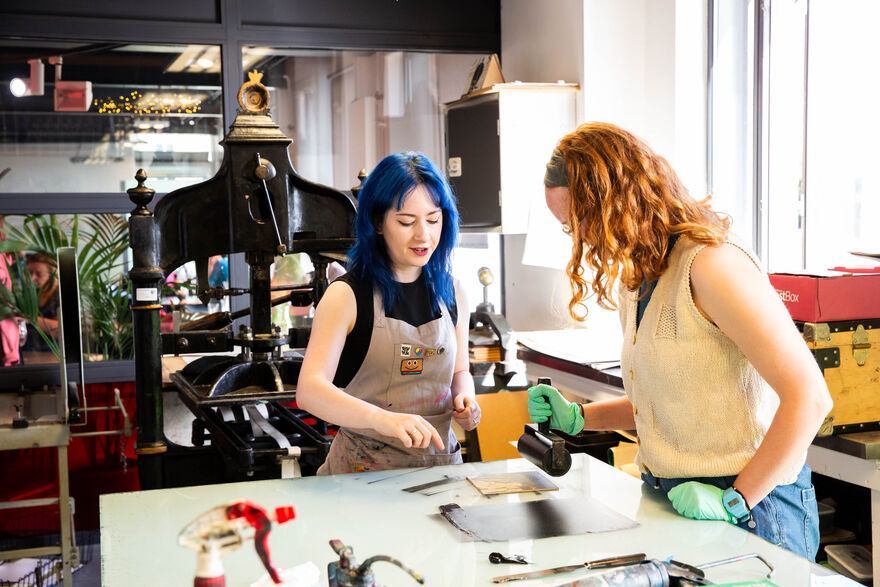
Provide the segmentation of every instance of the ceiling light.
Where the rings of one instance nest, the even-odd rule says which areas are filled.
[[[168,73],[177,73],[181,72],[192,73],[220,73],[220,65],[221,59],[219,46],[213,45],[188,45],[181,52],[165,70]]]
[[[25,95],[28,90],[28,87],[25,81],[21,78],[13,78],[10,82],[10,90],[13,95],[17,97],[21,97]]]
[[[44,65],[40,59],[32,59],[28,61],[30,68],[30,78],[13,78],[10,82],[10,90],[13,95],[17,97],[32,96],[40,96],[44,94]]]

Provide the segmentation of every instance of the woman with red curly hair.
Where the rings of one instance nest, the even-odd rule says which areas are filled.
[[[624,336],[621,360],[625,397],[586,404],[569,403],[556,389],[542,384],[528,390],[530,418],[572,435],[584,430],[636,429],[639,437],[637,464],[645,481],[666,494],[679,514],[696,519],[721,520],[736,524],[811,560],[818,549],[818,514],[810,470],[805,463],[806,451],[832,404],[822,374],[753,253],[729,231],[729,220],[689,195],[669,163],[631,133],[608,123],[589,123],[562,138],[547,165],[544,190],[548,207],[574,241],[566,271],[573,290],[568,312],[578,321],[586,318],[585,300],[592,294],[603,308],[618,308]]]

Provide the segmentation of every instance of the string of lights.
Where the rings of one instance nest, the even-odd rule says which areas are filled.
[[[131,91],[128,95],[124,95],[95,98],[93,102],[97,112],[117,114],[125,113],[140,115],[156,115],[160,116],[171,113],[186,114],[198,113],[201,109],[202,101],[202,96],[195,96],[189,93],[152,93],[144,95],[137,91]]]

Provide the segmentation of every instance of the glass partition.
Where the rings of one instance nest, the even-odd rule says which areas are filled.
[[[407,52],[301,50],[248,46],[243,49],[243,68],[246,73],[255,69],[263,73],[263,83],[269,88],[271,114],[284,132],[294,140],[290,156],[297,171],[307,179],[343,189],[356,185],[358,172],[362,169],[371,170],[386,154],[407,150],[417,150],[424,153],[443,170],[442,104],[459,99],[464,91],[470,69],[478,55]]]
[[[294,141],[289,151],[295,170],[306,179],[346,190],[358,184],[357,175],[362,168],[368,172],[387,154],[409,150],[422,151],[445,173],[445,138],[443,134],[443,104],[459,99],[466,91],[475,62],[481,59],[480,55],[406,52],[306,50],[248,46],[243,49],[243,71],[257,70],[263,74],[262,83],[269,89],[271,116]],[[497,283],[488,289],[488,299],[501,309],[500,284],[502,280],[499,238],[495,235],[474,235],[463,238],[455,253],[453,272],[466,292],[472,307],[481,301],[485,293],[477,278],[478,268],[486,266],[497,276]],[[290,312],[293,320],[306,309],[281,307],[275,311],[282,314]],[[309,263],[305,258],[302,271],[309,272]],[[485,173],[499,173],[488,168]]]
[[[162,192],[210,178],[218,169],[222,150],[218,143],[223,137],[221,71],[219,45],[168,45],[96,44],[8,40],[0,40],[0,193],[23,193],[118,192],[133,185],[134,170],[145,167],[150,177],[150,187]]]
[[[130,359],[132,355],[131,309],[125,272],[128,247],[128,220],[121,215],[98,214],[93,215],[35,215],[2,217],[0,232],[0,338],[0,364],[7,366],[40,364],[57,362],[59,354],[60,289],[58,279],[56,250],[60,247],[76,248],[83,355],[86,361]]]

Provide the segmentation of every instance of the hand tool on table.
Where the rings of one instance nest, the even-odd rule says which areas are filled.
[[[382,555],[371,556],[358,566],[352,547],[346,545],[339,539],[330,540],[330,545],[339,557],[339,561],[333,561],[328,564],[328,581],[329,587],[382,587],[376,580],[375,575],[371,567],[374,562],[381,561],[389,562],[396,565],[409,574],[420,584],[424,584],[425,580],[422,576],[412,570],[393,557]]]
[[[550,431],[549,419],[538,424],[537,430],[531,424],[526,424],[523,433],[517,443],[517,449],[520,455],[534,464],[552,476],[562,476],[568,472],[572,463],[571,455],[565,447],[565,439]],[[538,384],[552,385],[550,378],[538,378]]]
[[[756,552],[695,566],[673,560],[660,561],[655,559],[647,560],[621,568],[614,569],[590,575],[577,581],[578,587],[610,587],[615,586],[638,587],[685,587],[714,584],[705,577],[704,570],[713,567],[754,558],[761,560],[769,569],[766,578],[771,578],[774,568]]]
[[[496,552],[491,552],[488,557],[489,561],[494,564],[500,564],[504,563],[511,564],[531,564],[521,555],[510,555],[506,556]]]
[[[247,500],[240,499],[213,508],[201,514],[181,531],[178,538],[179,544],[197,551],[197,565],[194,583],[194,587],[223,587],[225,583],[225,574],[222,563],[222,557],[243,545],[245,540],[253,538],[258,556],[273,582],[277,584],[282,582],[275,567],[271,564],[269,548],[267,542],[273,520],[280,524],[288,521],[296,517],[292,506],[277,507],[272,514],[268,514],[263,508]],[[247,535],[249,528],[253,530],[253,535]]]
[[[502,583],[514,581],[548,576],[572,572],[577,570],[588,569],[598,569],[637,564],[645,561],[647,556],[643,553],[629,555],[612,557],[590,561],[580,564],[564,566],[541,570],[509,575],[494,577],[492,583]]]
[[[435,493],[423,493],[427,490],[436,488],[444,485],[461,481],[466,478],[463,476],[443,476],[445,477],[435,481],[404,488],[401,490],[410,493],[422,493],[425,495],[432,495]]]

